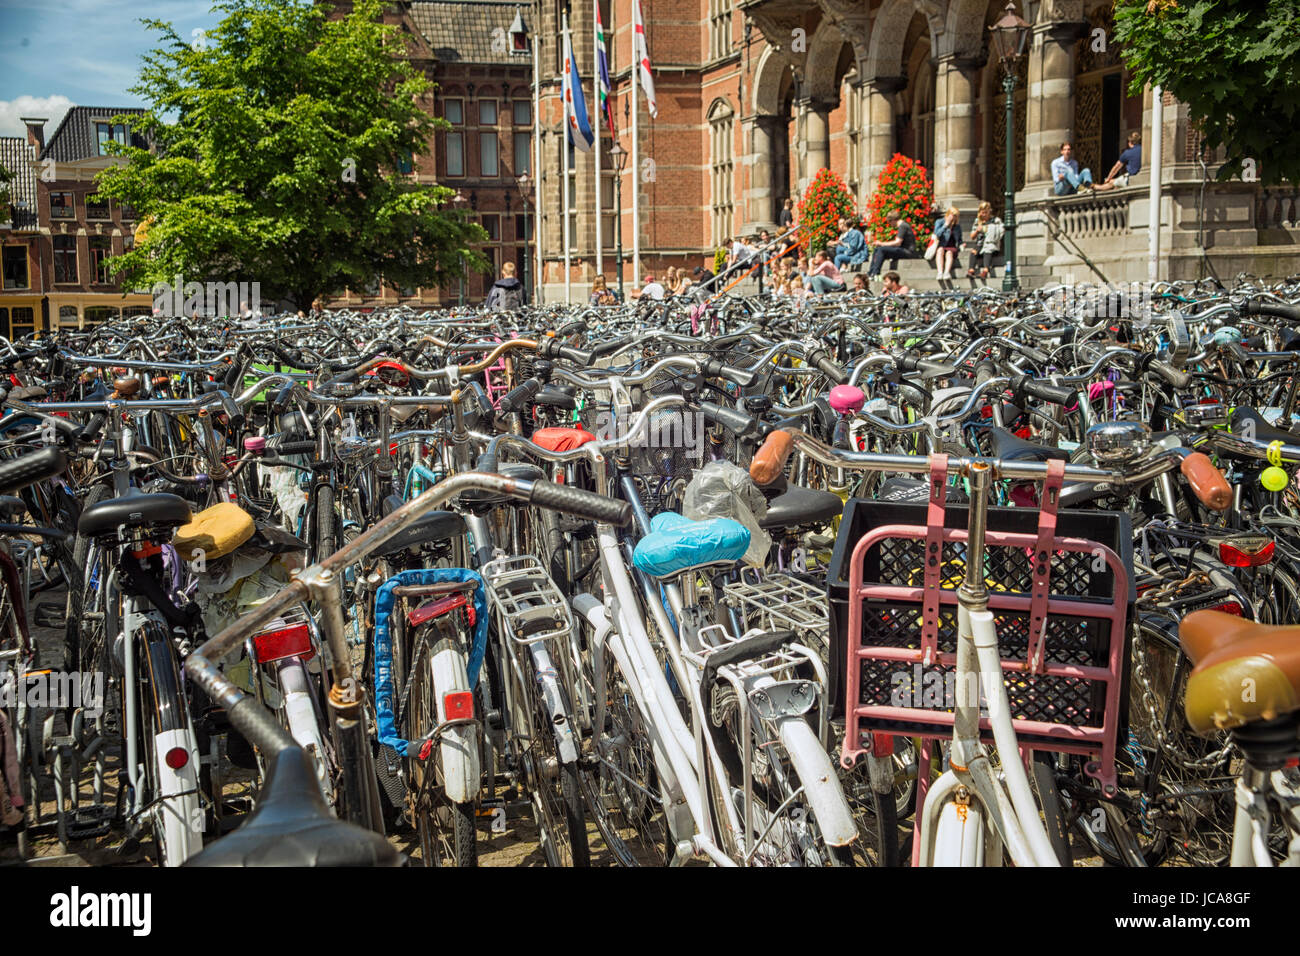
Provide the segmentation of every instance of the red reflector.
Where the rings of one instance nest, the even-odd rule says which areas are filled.
[[[1240,617],[1244,617],[1241,605],[1238,602],[1230,601],[1210,607],[1209,609],[1226,613]]]
[[[168,767],[174,770],[179,770],[187,764],[189,759],[189,752],[184,748],[178,746],[167,751],[164,758]]]
[[[1260,547],[1252,547],[1239,541],[1237,545],[1226,541],[1220,543],[1219,550],[1221,561],[1228,566],[1241,568],[1261,566],[1270,562],[1275,550],[1275,541],[1269,540]]]
[[[468,607],[468,599],[462,591],[447,596],[433,602],[422,605],[408,612],[408,622],[411,627],[417,627],[433,619],[449,613],[457,608]]]
[[[279,629],[265,632],[254,637],[254,648],[258,662],[264,664],[290,657],[300,656],[307,660],[315,655],[311,645],[310,632],[307,624],[303,623]]]
[[[469,691],[459,691],[446,694],[444,700],[445,720],[469,719],[474,717],[473,693]]]

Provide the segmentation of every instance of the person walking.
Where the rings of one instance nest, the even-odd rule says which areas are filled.
[[[915,232],[909,223],[902,217],[900,212],[895,209],[887,213],[887,220],[896,232],[895,238],[878,242],[873,251],[867,278],[878,277],[886,257],[891,261],[891,268],[896,269],[898,260],[918,258]]]
[[[516,265],[511,262],[505,262],[501,270],[501,276],[490,289],[485,304],[488,312],[515,311],[524,305],[524,292],[522,284],[516,277]]]
[[[1093,189],[1091,170],[1086,168],[1080,170],[1078,163],[1073,157],[1072,143],[1066,141],[1061,144],[1059,156],[1053,160],[1050,166],[1055,196],[1074,195],[1080,188]]]

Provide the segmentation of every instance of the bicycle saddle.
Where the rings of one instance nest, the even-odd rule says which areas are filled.
[[[532,442],[550,451],[569,451],[596,440],[596,436],[580,427],[549,427],[536,430],[531,437]]]
[[[380,835],[333,817],[324,802],[315,777],[301,748],[291,747],[275,756],[256,808],[236,831],[208,846],[183,864],[188,867],[372,867],[401,865],[401,855]]]
[[[78,524],[78,533],[90,537],[115,536],[120,526],[135,527],[164,526],[179,527],[189,523],[193,517],[189,503],[177,495],[166,493],[143,493],[133,490],[124,496],[106,499],[88,506],[82,511]]]
[[[992,457],[1010,461],[1036,461],[1043,462],[1053,459],[1068,461],[1068,453],[1063,450],[1033,443],[1018,437],[1006,429],[988,425],[985,431],[990,440]]]
[[[1267,442],[1281,441],[1285,444],[1300,445],[1300,435],[1272,426],[1254,407],[1240,406],[1233,411],[1230,421],[1230,429],[1235,436],[1242,437],[1249,433],[1253,426],[1253,440]]]
[[[1300,626],[1269,626],[1215,610],[1200,610],[1185,616],[1179,627],[1179,642],[1194,666],[1186,687],[1185,711],[1190,725],[1199,733],[1210,733],[1217,729],[1232,729],[1254,721],[1272,720],[1300,709]]]
[[[827,491],[811,489],[790,484],[787,491],[770,500],[767,512],[759,521],[759,526],[765,530],[782,529],[828,521],[841,513],[845,505],[838,495]]]
[[[651,519],[651,532],[640,540],[634,549],[633,564],[650,577],[667,578],[686,570],[717,563],[731,563],[742,557],[749,548],[750,532],[745,526],[730,518],[715,518],[696,522],[674,512],[662,512]]]
[[[465,532],[465,525],[463,517],[454,512],[438,510],[427,513],[374,552],[378,555],[388,557],[407,549],[459,536]],[[405,503],[398,495],[390,495],[383,501],[383,512],[386,517]]]

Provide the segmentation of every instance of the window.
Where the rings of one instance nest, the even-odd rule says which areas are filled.
[[[50,192],[51,218],[56,219],[75,219],[75,205],[73,193],[68,192]]]
[[[734,112],[725,101],[719,100],[709,112],[710,134],[710,146],[712,221],[712,243],[716,246],[730,234],[734,207],[732,183],[733,179],[733,143],[732,139]]]
[[[464,123],[463,112],[463,102],[459,99],[449,99],[444,101],[444,116],[447,121],[453,125],[460,125]]]
[[[88,220],[106,220],[110,219],[110,204],[109,199],[91,195],[87,195],[86,200],[86,215]]]
[[[450,177],[461,177],[465,176],[464,165],[464,142],[462,133],[457,132],[446,134],[446,174]]]
[[[94,306],[85,308],[85,321],[87,325],[98,324],[106,321],[118,319],[120,314],[119,309],[115,307],[105,306]]]
[[[128,142],[126,128],[123,124],[112,124],[104,122],[96,123],[98,146],[98,155],[103,156],[110,155],[106,147],[108,142],[115,142],[125,146]]]
[[[496,242],[500,241],[500,216],[493,214],[481,216],[481,224],[487,233],[489,241]]]
[[[152,314],[152,306],[146,305],[131,306],[123,307],[122,312],[122,317],[125,318],[140,316],[147,316]]]
[[[531,134],[527,132],[514,132],[513,137],[513,169],[516,176],[526,173],[531,173],[531,151],[532,145]]]
[[[75,326],[79,325],[80,320],[77,306],[73,305],[64,305],[59,307],[58,320],[60,326]]]
[[[497,135],[495,131],[480,133],[480,174],[484,177],[495,177],[499,175],[498,151],[498,140]]]
[[[526,242],[532,239],[530,232],[531,222],[529,215],[525,213],[515,214],[515,237],[517,241]]]
[[[498,121],[498,113],[497,102],[494,100],[479,100],[479,124],[483,126],[495,126]]]
[[[92,236],[89,240],[90,264],[93,281],[100,284],[108,284],[112,282],[106,266],[106,260],[111,254],[111,239],[106,236]]]
[[[78,279],[77,254],[77,242],[75,236],[59,235],[53,237],[54,283],[76,283]]]
[[[513,103],[513,124],[519,126],[526,126],[531,125],[531,104],[525,100],[515,100]]]
[[[3,286],[5,290],[29,288],[28,254],[26,245],[8,245],[3,247]]]
[[[731,0],[709,0],[710,20],[710,56],[712,60],[726,56],[731,52],[732,42],[732,21]]]
[[[20,338],[35,332],[35,314],[34,309],[27,307],[17,307],[12,309],[0,308],[0,336],[11,339]]]
[[[413,171],[413,153],[409,150],[404,150],[399,156],[397,162],[397,172],[402,175],[410,175]]]

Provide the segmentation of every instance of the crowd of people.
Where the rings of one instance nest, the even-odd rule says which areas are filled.
[[[961,250],[969,251],[965,278],[988,279],[1001,252],[1006,229],[988,201],[981,202],[967,234],[963,230],[959,208],[932,206],[929,218],[934,222],[924,243],[899,209],[887,212],[884,234],[873,236],[855,219],[840,217],[835,244],[810,252],[799,247],[792,238],[797,224],[794,202],[786,198],[780,216],[777,240],[766,230],[724,239],[720,254],[726,266],[719,274],[727,278],[748,274],[760,276],[774,297],[792,299],[801,305],[808,297],[844,291],[869,291],[879,281],[881,294],[905,295],[910,291],[897,272],[899,259],[933,259],[938,280],[951,280],[959,277]],[[1134,131],[1104,181],[1094,184],[1090,168],[1080,169],[1070,142],[1063,142],[1050,167],[1054,195],[1060,196],[1125,187],[1141,167],[1141,135]],[[669,267],[662,281],[648,274],[640,288],[629,293],[632,300],[689,296],[694,298],[720,291],[714,271],[700,266],[693,269]],[[610,305],[620,301],[603,276],[596,276],[590,296],[591,305]],[[887,261],[891,270],[881,274]]]

